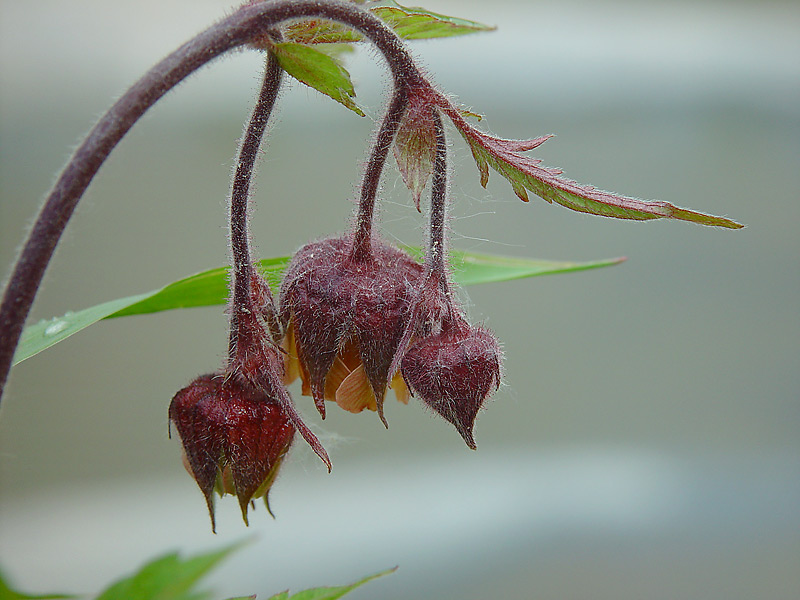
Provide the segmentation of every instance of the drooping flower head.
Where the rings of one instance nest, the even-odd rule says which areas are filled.
[[[411,307],[423,268],[407,254],[386,244],[373,240],[371,255],[365,260],[354,260],[351,254],[351,237],[345,236],[324,239],[307,244],[296,253],[289,266],[282,284],[280,316],[282,325],[287,332],[285,344],[290,358],[287,379],[301,377],[305,394],[311,394],[321,415],[325,416],[325,400],[334,401],[347,411],[359,412],[366,408],[377,411],[385,424],[383,401],[390,378],[389,370],[410,317]],[[400,401],[407,402],[407,393],[400,377],[391,383]]]
[[[295,428],[280,403],[268,397],[239,377],[220,373],[200,376],[174,396],[169,408],[169,418],[176,428],[182,442],[187,469],[194,478],[206,498],[213,530],[215,526],[213,493],[237,495],[245,524],[248,520],[248,507],[253,499],[263,497],[269,511],[268,493],[294,437]]]

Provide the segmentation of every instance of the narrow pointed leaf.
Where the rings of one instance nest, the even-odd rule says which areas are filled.
[[[370,10],[390,26],[402,38],[410,40],[458,36],[483,31],[490,31],[496,28],[475,22],[431,12],[419,7],[405,7],[390,0],[370,9]]]
[[[291,42],[275,43],[271,48],[283,69],[296,79],[339,102],[359,115],[364,117],[364,113],[354,100],[355,91],[348,72],[342,65],[329,55],[308,45]]]
[[[531,140],[507,140],[488,135],[469,125],[455,108],[446,100],[440,98],[440,104],[470,147],[480,174],[481,185],[485,187],[488,181],[490,167],[508,180],[517,196],[524,201],[528,201],[528,190],[549,202],[554,202],[576,211],[602,216],[635,220],[647,220],[665,218],[693,222],[704,225],[738,229],[744,226],[724,217],[719,217],[684,209],[662,201],[646,201],[602,191],[590,186],[581,185],[563,177],[561,170],[540,165],[540,160],[521,154],[540,145],[551,136],[545,136]]]
[[[216,268],[177,281],[158,290],[105,302],[80,311],[69,312],[61,317],[44,320],[25,328],[14,356],[15,365],[62,341],[101,320],[118,317],[152,313],[175,309],[225,304],[228,294],[229,268]],[[590,269],[618,264],[624,259],[614,259],[586,262],[564,262],[517,258],[460,251],[451,251],[450,256],[456,282],[468,285]],[[261,260],[260,270],[266,275],[276,293],[283,272],[289,260],[289,256]],[[421,248],[405,247],[407,251],[420,260],[423,255]]]
[[[420,201],[421,195],[432,172],[436,153],[436,136],[431,107],[423,102],[412,102],[406,111],[401,122],[395,138],[394,153],[401,175],[406,185],[412,193],[417,210],[420,210]]]
[[[532,277],[540,275],[575,272],[616,265],[626,261],[624,257],[586,262],[558,262],[473,253],[455,250],[450,250],[449,255],[449,263],[452,270],[454,279],[461,285],[470,285],[499,282]]]

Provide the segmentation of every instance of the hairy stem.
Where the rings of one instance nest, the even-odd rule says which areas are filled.
[[[371,234],[375,201],[384,164],[408,103],[408,90],[406,86],[396,86],[392,97],[375,140],[365,173],[361,189],[361,194],[356,221],[356,228],[353,238],[353,244],[350,256],[352,260],[363,262],[371,258]]]
[[[446,261],[446,244],[445,233],[446,226],[447,166],[447,144],[443,124],[436,108],[431,108],[436,136],[436,151],[432,175],[429,244],[428,255],[426,260],[429,273],[438,276],[441,284],[446,292],[447,280],[445,267]]]
[[[49,195],[31,231],[6,287],[0,307],[0,397],[4,390],[14,353],[26,319],[47,266],[63,231],[84,191],[115,146],[144,113],[164,95],[189,75],[210,61],[232,49],[243,45],[289,19],[319,17],[341,22],[358,30],[373,42],[383,54],[393,75],[395,89],[426,81],[397,36],[376,17],[351,3],[310,0],[278,0],[247,5],[192,39],[156,65],[124,94],[98,122],[71,158]]]
[[[252,263],[249,245],[248,207],[252,175],[266,127],[274,107],[280,86],[283,72],[275,56],[270,53],[267,60],[264,77],[259,96],[250,118],[237,155],[237,164],[232,183],[230,214],[230,238],[233,267],[233,276],[230,323],[229,354],[229,364],[234,363],[239,346],[241,316],[245,313],[258,311],[262,306],[254,306],[252,285],[260,283]],[[278,336],[280,329],[274,309],[273,297],[267,285],[263,290],[255,290],[263,302],[263,314],[273,336]]]

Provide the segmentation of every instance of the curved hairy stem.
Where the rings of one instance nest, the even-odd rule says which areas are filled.
[[[240,362],[246,362],[246,356],[253,341],[253,331],[243,323],[253,323],[252,316],[259,311],[268,325],[274,344],[279,341],[281,328],[276,315],[273,297],[270,288],[255,271],[251,258],[248,219],[248,208],[252,175],[266,128],[277,98],[283,71],[274,55],[269,53],[262,85],[238,151],[236,168],[232,183],[230,213],[230,238],[233,267],[232,280],[228,369],[234,371],[238,369]],[[273,383],[281,380],[281,376],[268,361],[261,361],[262,370],[251,380],[270,397],[276,398],[297,430],[326,465],[330,473],[332,466],[327,453],[318,438],[311,432],[296,410],[286,389]],[[271,32],[272,38],[279,38],[279,32]]]
[[[241,332],[239,326],[240,316],[247,312],[253,312],[260,308],[253,305],[253,281],[260,283],[260,278],[255,277],[249,245],[248,206],[253,169],[258,156],[264,133],[278,95],[283,72],[275,56],[270,53],[268,57],[263,81],[257,102],[253,109],[237,155],[237,163],[232,184],[230,212],[230,238],[233,268],[233,277],[231,301],[229,352],[229,362],[234,362]],[[264,315],[271,332],[274,337],[279,335],[280,329],[275,313],[272,295],[268,286],[254,291],[263,297]]]
[[[447,280],[445,268],[446,260],[446,221],[447,171],[447,144],[443,125],[437,110],[432,107],[432,112],[436,137],[436,151],[432,174],[429,245],[426,261],[429,274],[434,274],[440,278],[440,285],[445,286]]]
[[[375,16],[350,3],[309,0],[278,0],[247,5],[192,39],[160,62],[122,96],[98,122],[71,158],[49,195],[36,221],[8,282],[0,308],[0,396],[4,389],[13,356],[25,321],[47,266],[63,231],[83,193],[114,147],[143,114],[165,94],[190,74],[210,61],[232,49],[248,43],[286,20],[308,17],[319,17],[341,22],[358,30],[375,44],[387,60],[396,88],[425,81],[397,36]]]
[[[350,255],[353,260],[360,261],[367,261],[371,255],[371,233],[374,211],[375,200],[383,167],[408,102],[408,88],[404,86],[396,86],[383,120],[375,140],[365,173],[362,185],[352,249]]]

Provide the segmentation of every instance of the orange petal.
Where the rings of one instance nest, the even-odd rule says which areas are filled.
[[[299,374],[302,382],[302,395],[307,396],[311,396],[310,381],[310,377],[308,373],[304,362],[302,358],[302,349],[298,346],[294,330],[293,321],[291,319],[284,339],[284,347],[287,351],[289,357],[289,361],[285,368],[286,374],[284,380],[287,384],[295,380]]]
[[[352,371],[346,364],[339,355],[337,355],[331,368],[326,375],[324,395],[325,399],[329,401],[336,401],[337,390],[345,379],[349,376]]]
[[[407,405],[410,397],[410,392],[401,373],[398,371],[391,381],[390,386],[394,391],[398,401]]]
[[[299,361],[297,355],[297,350],[295,341],[293,321],[290,321],[284,338],[281,344],[282,348],[286,351],[285,357],[284,374],[284,385],[289,385],[301,375]]]
[[[351,372],[342,382],[336,391],[335,399],[338,405],[345,410],[355,413],[361,412],[366,408],[373,411],[377,410],[377,406],[373,392],[365,373],[363,365],[359,365],[356,369]]]

